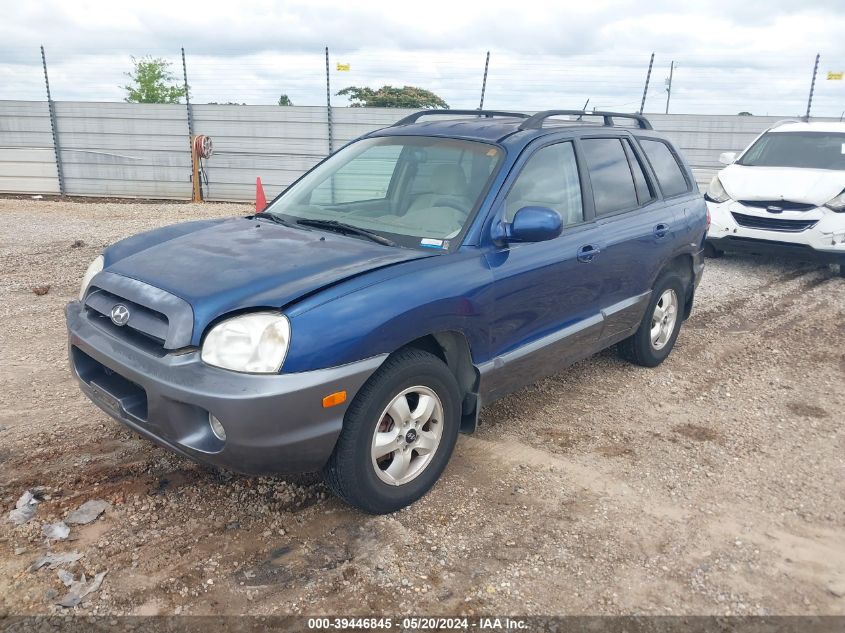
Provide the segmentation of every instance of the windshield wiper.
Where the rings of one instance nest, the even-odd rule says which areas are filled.
[[[253,215],[251,219],[265,219],[278,224],[289,227],[294,227],[295,225],[272,213],[266,212],[261,212]]]
[[[316,228],[320,228],[329,230],[344,234],[350,234],[362,236],[381,244],[389,246],[396,246],[395,242],[383,236],[359,227],[334,220],[312,219],[305,218],[297,220],[297,224]]]

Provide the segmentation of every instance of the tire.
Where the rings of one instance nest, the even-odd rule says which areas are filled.
[[[618,349],[621,356],[632,363],[647,367],[655,367],[667,358],[675,343],[683,320],[686,294],[686,288],[680,277],[675,274],[667,274],[659,277],[653,289],[649,304],[637,331],[630,337],[619,344]],[[669,323],[664,320],[657,341],[653,340],[653,326],[657,315],[656,310],[661,303],[661,310],[667,310],[667,298],[671,298],[674,292],[674,319],[669,330]]]
[[[719,249],[712,244],[713,243],[705,240],[704,249],[704,256],[707,258],[721,258],[725,253],[723,250]]]
[[[348,503],[370,514],[384,514],[396,511],[413,503],[429,491],[446,467],[455,445],[460,425],[461,401],[458,385],[449,368],[435,355],[421,350],[408,348],[391,355],[358,392],[344,416],[343,428],[331,457],[323,469],[324,480],[333,492]],[[423,410],[423,396],[431,411],[426,423],[420,423],[425,413],[414,423],[413,414]],[[376,458],[380,444],[392,450],[394,440],[397,450]],[[413,441],[409,443],[411,428],[414,432]],[[435,447],[430,451],[423,445]],[[404,472],[409,479],[399,476]]]

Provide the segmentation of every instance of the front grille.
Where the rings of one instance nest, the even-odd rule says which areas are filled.
[[[140,335],[159,347],[163,346],[167,336],[169,324],[167,316],[162,313],[100,288],[93,288],[86,297],[85,302],[86,307],[98,317],[98,325],[117,335],[124,335],[131,339]],[[111,322],[111,311],[117,304],[123,304],[130,310],[130,320],[123,326],[118,326]]]
[[[751,228],[785,232],[800,232],[812,227],[818,222],[818,219],[804,220],[782,219],[783,218],[753,216],[735,212],[731,213],[737,224],[744,227]]]
[[[740,200],[739,202],[745,206],[755,208],[768,209],[768,207],[775,207],[783,211],[807,211],[816,208],[816,205],[806,203],[802,203],[784,200],[767,200],[763,201],[753,200]],[[779,211],[773,211],[776,213]]]

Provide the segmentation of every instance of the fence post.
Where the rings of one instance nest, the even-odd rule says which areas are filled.
[[[328,136],[328,144],[329,154],[333,153],[333,126],[331,101],[330,78],[329,53],[329,48],[325,46],[326,85],[327,126]]]
[[[51,96],[46,61],[45,51],[43,45],[40,47],[46,90],[51,127],[57,171],[57,176],[60,195],[65,195],[64,179],[60,145],[58,135],[57,121],[53,102]]]
[[[639,114],[643,114],[647,95],[647,92],[651,76],[654,58],[654,52],[652,52],[649,64],[642,97],[641,105],[639,110]]]
[[[815,61],[812,76],[805,119],[809,123],[811,111],[811,107],[819,64],[820,58],[820,54],[816,54]]]
[[[486,87],[488,72],[490,56],[490,52],[487,50],[484,69],[479,110],[483,109]]]
[[[198,160],[194,146],[194,131],[192,111],[192,107],[190,102],[189,87],[187,76],[185,49],[181,46],[181,53],[186,103],[187,120],[189,136],[189,146],[191,157],[191,175],[192,191],[191,202],[202,202],[202,197],[201,184],[199,180]]]

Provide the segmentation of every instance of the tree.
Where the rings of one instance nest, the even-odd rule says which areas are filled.
[[[743,111],[738,113],[738,116],[753,116],[752,113],[751,113],[747,111]]]
[[[287,94],[283,94],[279,97],[278,104],[280,106],[292,106],[294,105],[290,99]]]
[[[127,94],[125,101],[131,103],[178,103],[186,94],[186,87],[173,82],[176,78],[170,69],[171,63],[163,59],[147,56],[137,59],[133,56],[131,59],[134,66],[134,71],[125,73],[131,80],[130,84],[122,87],[126,90]]]
[[[400,88],[386,85],[376,90],[370,88],[350,86],[339,91],[337,96],[347,96],[351,103],[351,107],[383,107],[428,109],[435,108],[448,108],[448,104],[441,98],[432,92],[418,87],[406,86]]]

